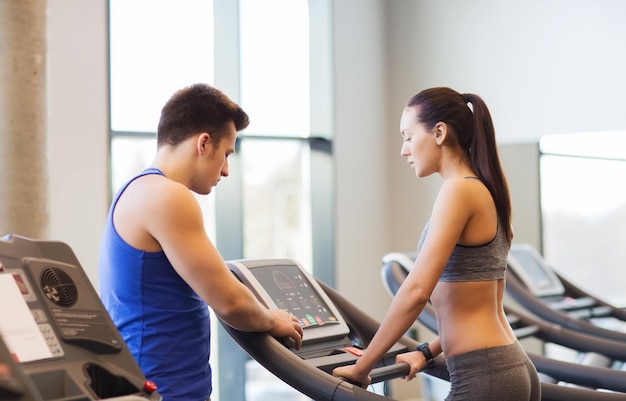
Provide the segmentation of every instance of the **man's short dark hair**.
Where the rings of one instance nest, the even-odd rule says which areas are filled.
[[[226,133],[225,126],[232,121],[237,131],[245,129],[249,124],[248,115],[234,102],[219,90],[207,84],[197,83],[179,90],[175,92],[165,105],[162,110],[157,132],[157,147],[167,144],[175,146],[194,134],[205,132],[210,133],[213,144],[217,146]]]

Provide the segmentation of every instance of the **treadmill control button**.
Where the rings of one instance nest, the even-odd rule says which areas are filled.
[[[157,390],[157,387],[155,383],[147,379],[143,386],[145,391],[151,394]]]
[[[356,356],[360,356],[359,357],[363,355],[363,350],[360,349],[355,347],[344,347],[343,350]]]

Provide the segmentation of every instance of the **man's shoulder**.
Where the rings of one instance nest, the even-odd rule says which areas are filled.
[[[171,211],[175,211],[181,208],[189,206],[190,202],[194,202],[195,199],[190,191],[182,184],[161,175],[151,174],[139,177],[131,182],[120,196],[115,207],[115,212],[118,216],[122,214],[128,218],[139,221],[145,218],[154,219]]]
[[[172,196],[189,195],[189,189],[181,183],[164,176],[156,174],[150,174],[139,177],[129,184],[126,192],[134,192],[141,193],[143,197],[146,197],[146,200],[153,200],[157,201],[160,199],[167,198],[171,195]]]

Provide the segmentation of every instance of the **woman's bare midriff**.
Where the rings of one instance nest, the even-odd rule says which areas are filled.
[[[512,344],[515,340],[515,336],[507,322],[502,306],[502,300],[504,289],[504,280],[495,280],[491,281],[459,282],[439,282],[432,293],[431,300],[436,312],[440,343],[445,356],[449,357],[480,349]]]

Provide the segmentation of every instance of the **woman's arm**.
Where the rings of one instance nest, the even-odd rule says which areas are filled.
[[[467,222],[471,216],[471,208],[470,203],[466,202],[467,194],[467,189],[461,180],[452,179],[444,182],[434,205],[429,232],[417,257],[413,268],[403,283],[392,301],[391,305],[376,334],[363,354],[354,365],[337,368],[332,373],[337,376],[342,376],[366,385],[370,382],[369,373],[374,366],[395,343],[402,337],[415,321],[428,301]],[[433,351],[442,352],[439,343]]]

